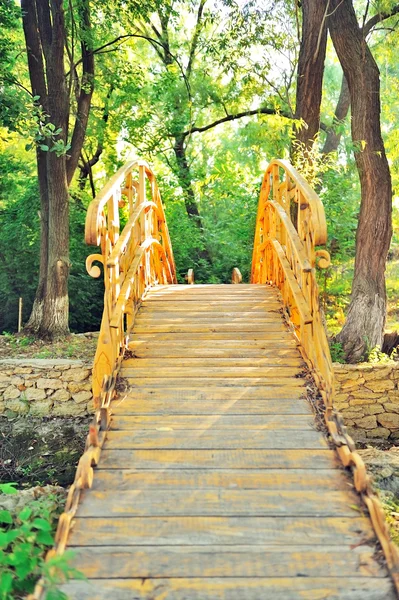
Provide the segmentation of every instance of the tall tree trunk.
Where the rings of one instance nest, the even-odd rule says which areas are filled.
[[[302,4],[303,24],[298,66],[295,118],[303,121],[305,126],[294,126],[295,141],[300,143],[302,148],[311,149],[320,126],[320,109],[322,97],[322,87],[327,38],[327,32],[324,3],[319,0],[303,0]]]
[[[191,175],[186,153],[185,138],[183,135],[175,138],[174,150],[177,168],[177,175],[179,183],[182,188],[185,206],[188,217],[193,220],[197,227],[202,228],[202,223],[192,184]]]
[[[333,43],[349,86],[352,115],[352,139],[356,147],[355,155],[361,186],[361,205],[356,240],[355,267],[351,301],[348,311],[346,322],[338,337],[343,346],[347,360],[353,362],[361,360],[368,349],[382,344],[386,313],[385,265],[392,233],[391,213],[392,209],[392,191],[391,178],[381,133],[380,120],[380,90],[379,71],[358,24],[353,6],[352,0],[331,0],[329,7],[328,23]]]
[[[186,211],[188,216],[200,231],[203,244],[203,248],[200,253],[200,257],[206,261],[210,266],[212,263],[212,259],[206,244],[203,225],[201,217],[196,200],[192,183],[191,175],[186,153],[185,136],[180,136],[175,138],[174,150],[177,168],[177,176],[183,191],[183,195]]]
[[[350,93],[346,78],[343,76],[342,78],[340,94],[335,111],[332,124],[327,130],[326,136],[322,152],[322,154],[328,154],[337,151],[341,139],[342,133],[340,127],[348,114],[350,106]]]
[[[37,103],[42,106],[47,122],[54,126],[54,133],[47,139],[42,141],[42,146],[49,146],[47,151],[37,147],[37,163],[41,208],[41,243],[39,280],[31,315],[25,329],[44,338],[63,337],[69,333],[68,320],[68,279],[70,266],[69,257],[69,197],[68,188],[73,176],[81,150],[87,125],[93,89],[94,59],[86,41],[81,41],[83,75],[77,103],[77,111],[71,145],[70,158],[68,163],[66,153],[55,146],[59,142],[65,148],[68,135],[69,101],[65,75],[64,58],[66,34],[63,0],[21,0],[22,16],[32,93],[39,98]],[[84,0],[79,7],[79,21],[85,39],[90,27],[90,17],[88,0]]]

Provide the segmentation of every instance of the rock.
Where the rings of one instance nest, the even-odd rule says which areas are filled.
[[[356,399],[379,399],[384,396],[384,394],[380,392],[371,392],[362,386],[360,389],[352,391],[351,396]]]
[[[83,402],[87,403],[91,398],[92,396],[91,392],[86,391],[82,391],[80,392],[72,395],[73,400],[77,403],[79,404]]]
[[[366,381],[379,380],[386,380],[391,374],[393,369],[395,368],[394,365],[390,366],[381,366],[375,365],[372,371],[364,375],[366,380]]]
[[[42,389],[50,389],[55,390],[59,389],[63,387],[63,384],[59,379],[41,378],[37,380],[37,388]]]
[[[386,412],[381,414],[376,417],[378,421],[381,425],[390,429],[399,429],[399,414]]]
[[[33,373],[32,372],[32,369],[29,367],[15,367],[13,371],[14,371],[15,374],[24,374],[24,375]]]
[[[92,398],[87,404],[86,409],[89,414],[94,414],[95,410],[94,400]]]
[[[363,411],[365,415],[373,415],[378,414],[384,412],[384,407],[380,404],[375,404],[371,405],[367,405],[363,407]]]
[[[25,414],[29,412],[29,407],[28,403],[23,401],[18,398],[6,401],[5,405],[6,409],[11,411],[17,414]]]
[[[61,378],[64,381],[71,381],[78,382],[83,381],[89,377],[90,373],[90,369],[70,369],[68,372],[63,374]]]
[[[363,406],[373,404],[375,404],[377,400],[376,399],[362,398],[361,399],[357,398],[351,398],[349,402],[350,406]]]
[[[53,495],[60,495],[66,498],[67,492],[65,489],[59,486],[54,486],[49,485],[42,487],[34,487],[24,490],[19,490],[17,494],[0,494],[0,508],[3,510],[8,510],[12,513],[15,514],[19,513],[22,509],[33,501],[46,496]]]
[[[357,388],[361,383],[364,383],[364,378],[360,378],[359,374],[358,376],[351,376],[351,378],[341,383],[341,387],[343,391],[355,387]]]
[[[57,402],[64,402],[69,401],[71,397],[70,393],[66,390],[62,388],[57,390],[50,396],[50,397],[52,401]]]
[[[376,417],[373,415],[369,416],[366,416],[362,418],[354,420],[356,427],[363,429],[372,429],[376,427],[377,425]]]
[[[52,401],[48,399],[44,400],[39,400],[32,403],[30,407],[30,414],[36,416],[49,416],[51,413]]]
[[[390,430],[383,427],[378,427],[376,428],[371,430],[367,430],[366,434],[368,439],[369,438],[380,438],[387,439],[390,435]]]
[[[26,389],[25,393],[26,397],[29,401],[41,400],[45,399],[46,395],[44,390],[41,390],[34,387],[31,387]]]
[[[67,386],[70,391],[74,394],[78,393],[82,391],[91,391],[91,384],[90,382],[86,383],[82,383],[70,382]]]
[[[5,401],[10,400],[16,399],[20,397],[21,393],[17,388],[11,385],[4,392],[3,397]]]
[[[367,381],[365,385],[365,387],[369,389],[374,392],[383,392],[387,391],[392,390],[396,387],[393,381],[389,379],[387,379],[383,381]]]
[[[359,412],[354,412],[349,410],[347,411],[342,411],[341,413],[346,423],[347,418],[348,419],[358,419],[362,417],[363,415],[363,411]]]
[[[15,386],[17,387],[22,384],[24,383],[24,379],[20,377],[14,376],[10,378],[10,383]]]
[[[347,393],[339,393],[335,395],[334,400],[336,402],[344,402],[348,400],[349,394]]]
[[[395,403],[384,403],[384,408],[386,412],[393,413],[398,413],[399,415],[399,404]]]
[[[399,447],[393,447],[388,450],[380,450],[374,447],[370,447],[365,449],[359,449],[358,452],[363,459],[370,471],[378,476],[382,469],[388,467],[392,469],[398,476],[399,472]],[[381,432],[382,428],[379,428],[375,431]],[[372,432],[368,432],[369,435]]]
[[[78,404],[73,401],[69,401],[54,405],[52,412],[52,415],[57,416],[80,416],[85,414],[86,410],[86,406],[83,404]]]

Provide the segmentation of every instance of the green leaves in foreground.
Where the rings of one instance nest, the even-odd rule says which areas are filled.
[[[56,523],[59,503],[54,495],[33,501],[16,514],[8,510],[0,510],[0,600],[18,600],[23,598],[34,590],[37,580],[42,576],[46,591],[45,600],[66,600],[67,596],[56,588],[71,577],[81,578],[80,574],[68,564],[72,553],[66,553],[61,556],[54,556],[45,562],[46,553],[54,544],[54,534]],[[17,494],[14,483],[0,484],[0,491],[4,494]]]

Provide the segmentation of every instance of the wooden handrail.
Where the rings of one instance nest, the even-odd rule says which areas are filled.
[[[320,258],[318,266],[324,268],[330,265],[330,258],[327,250],[316,250],[316,246],[327,242],[327,231],[324,207],[316,193],[294,167],[284,160],[272,160],[265,173],[260,194],[255,235],[251,275],[251,283],[272,283],[280,289],[285,309],[299,342],[303,356],[312,372],[327,407],[327,420],[332,410],[334,387],[334,380],[331,357],[326,332],[324,327],[315,272],[317,258]]]
[[[116,375],[127,344],[127,338],[133,326],[136,312],[148,289],[155,284],[177,283],[174,260],[163,207],[154,174],[146,162],[139,160],[131,160],[118,170],[88,207],[85,229],[85,239],[88,244],[100,246],[102,252],[88,256],[86,262],[87,271],[93,277],[100,277],[101,270],[94,262],[103,264],[105,290],[104,299],[104,308],[99,337],[93,368],[93,395],[96,406],[99,401],[104,376]],[[128,218],[122,232],[120,232],[120,213],[124,209],[123,217]],[[147,181],[149,189],[147,197]]]

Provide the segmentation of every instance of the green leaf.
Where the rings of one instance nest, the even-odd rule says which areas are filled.
[[[21,521],[26,521],[30,517],[32,513],[32,509],[28,508],[30,507],[26,507],[19,513],[18,518]]]
[[[1,510],[0,513],[0,522],[2,523],[11,524],[13,523],[13,519],[11,514],[9,511],[5,510]]]
[[[40,144],[40,149],[44,151],[49,151],[49,146],[45,144]]]
[[[6,547],[13,541],[17,538],[19,534],[19,530],[11,530],[6,532],[2,531],[0,533],[0,548],[5,547]]]
[[[44,531],[51,531],[52,528],[50,523],[44,519],[40,518],[37,518],[32,521],[32,526],[37,529]]]
[[[7,595],[11,590],[13,578],[11,573],[9,572],[3,572],[0,577],[0,590],[2,598],[5,598]]]
[[[4,484],[0,484],[0,491],[1,493],[10,495],[17,494],[18,492],[15,488],[14,486],[18,485],[15,483],[6,483]]]
[[[54,544],[54,540],[52,535],[46,531],[39,531],[36,537],[37,541],[42,544],[48,545],[52,545]]]

